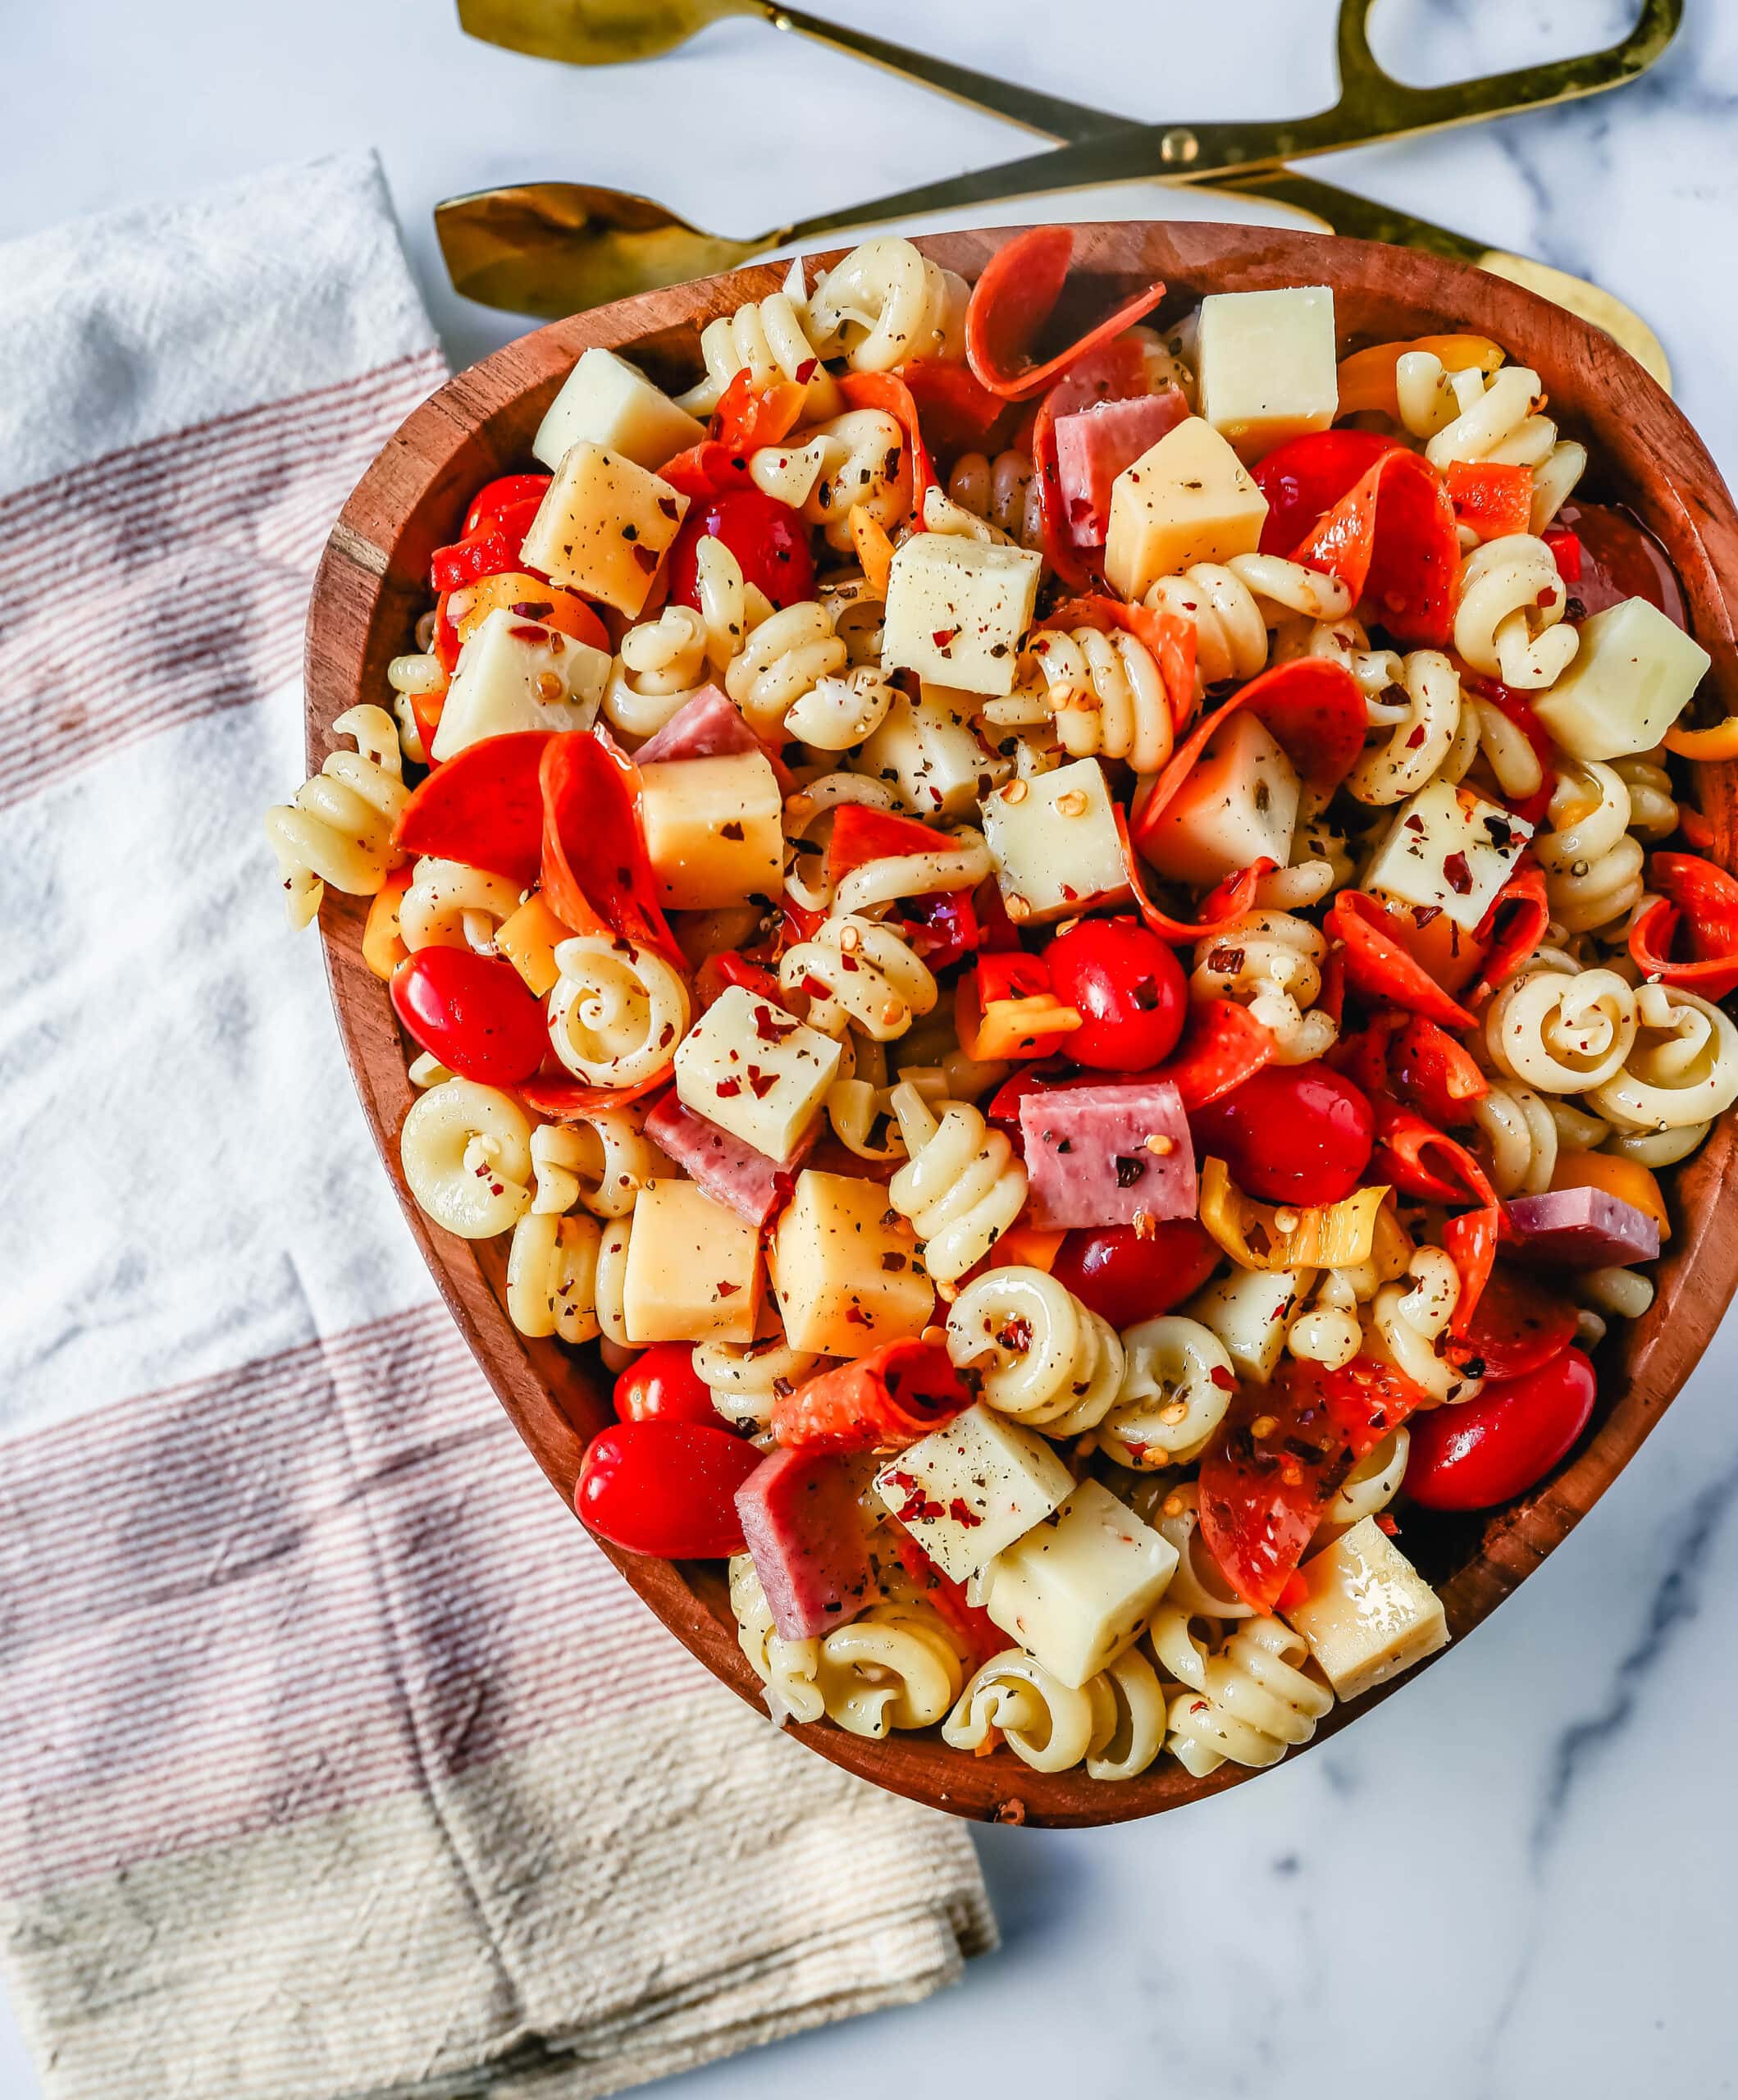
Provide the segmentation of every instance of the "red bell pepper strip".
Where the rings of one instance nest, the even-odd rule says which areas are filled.
[[[708,956],[700,965],[695,976],[696,1008],[702,1013],[728,988],[737,986],[778,1007],[787,1007],[787,995],[783,993],[774,974],[732,952]]]
[[[1170,1080],[1177,1089],[1185,1112],[1203,1108],[1234,1089],[1271,1061],[1276,1047],[1271,1034],[1236,1001],[1215,998],[1192,1002],[1182,1037],[1174,1054],[1150,1076]]]
[[[1475,1016],[1450,997],[1389,930],[1389,915],[1380,900],[1366,892],[1348,889],[1339,892],[1323,923],[1330,938],[1343,943],[1346,979],[1352,989],[1371,1004],[1397,1007],[1424,1016],[1453,1031],[1465,1031],[1476,1025]]]
[[[1370,1168],[1371,1180],[1387,1182],[1404,1194],[1439,1204],[1487,1207],[1501,1213],[1502,1207],[1481,1164],[1467,1147],[1441,1132],[1419,1114],[1390,1098],[1374,1098],[1377,1139]]]
[[[972,890],[961,889],[910,900],[902,906],[901,915],[913,950],[933,972],[944,969],[979,948],[983,937]]]
[[[1458,1340],[1464,1340],[1471,1331],[1480,1303],[1490,1283],[1503,1220],[1500,1209],[1489,1205],[1449,1218],[1443,1228],[1444,1248],[1454,1262],[1461,1286],[1449,1331]]]
[[[1471,1311],[1462,1322],[1459,1304],[1451,1329],[1457,1344],[1451,1352],[1452,1360],[1469,1375],[1502,1379],[1524,1376],[1556,1358],[1575,1341],[1577,1325],[1576,1307],[1561,1294],[1506,1263],[1493,1263]],[[1483,1212],[1468,1212],[1467,1221],[1481,1219]]]
[[[1253,470],[1253,477],[1269,507],[1262,532],[1261,551],[1288,556],[1357,486],[1379,459],[1403,448],[1398,439],[1356,429],[1306,434],[1283,443],[1267,454]]]
[[[1458,523],[1471,527],[1481,541],[1527,532],[1530,517],[1534,478],[1530,468],[1499,463],[1456,461],[1448,465],[1443,477]]]
[[[1716,864],[1695,855],[1655,852],[1649,863],[1649,882],[1663,896],[1631,926],[1629,953],[1647,976],[1682,988],[1709,1000],[1718,1001],[1738,987],[1738,881]],[[1690,960],[1674,960],[1672,952],[1681,927],[1687,934],[1691,953]]]
[[[917,402],[902,378],[892,372],[849,372],[838,380],[838,390],[849,408],[874,409],[890,415],[905,429],[913,457],[913,510],[920,518],[924,495],[928,488],[940,485],[924,441]]]
[[[1174,731],[1180,731],[1193,716],[1196,703],[1195,679],[1196,632],[1194,623],[1175,614],[1093,594],[1070,599],[1061,604],[1038,626],[1038,632],[1088,627],[1107,633],[1119,631],[1131,635],[1143,645],[1158,665],[1170,704]]]
[[[900,1560],[912,1579],[960,1641],[968,1674],[1009,1647],[1009,1637],[983,1609],[969,1603],[965,1588],[937,1567],[914,1536],[895,1518],[888,1518],[887,1528]]]
[[[563,1072],[545,1073],[516,1086],[513,1091],[536,1112],[556,1121],[581,1116],[595,1111],[628,1106],[669,1083],[671,1066],[666,1064],[640,1082],[614,1087],[590,1086]]]
[[[721,396],[709,427],[709,436],[732,453],[750,453],[758,448],[781,443],[801,420],[807,399],[807,385],[779,381],[758,386],[746,368],[735,374]]]
[[[432,587],[438,592],[449,592],[489,577],[520,568],[522,544],[552,478],[548,474],[505,477],[487,485],[474,501],[466,518],[463,536],[455,544],[436,550],[430,560]]]
[[[973,1395],[942,1346],[915,1339],[895,1340],[805,1383],[775,1399],[771,1424],[778,1445],[846,1454],[899,1450],[917,1441],[970,1406]]]
[[[681,970],[684,961],[656,898],[658,885],[649,861],[638,815],[638,772],[600,726],[584,733],[567,733],[550,738],[540,766],[543,816],[541,878],[545,900],[559,920],[579,930],[600,923],[615,935],[658,949]]]
[[[543,807],[538,776],[544,753],[554,738],[550,732],[528,731],[491,737],[467,746],[430,773],[410,796],[395,826],[395,841],[405,852],[456,861],[529,887],[539,879],[542,853]],[[577,923],[563,913],[559,914],[570,926]]]
[[[1360,1357],[1337,1371],[1309,1360],[1286,1358],[1268,1385],[1240,1390],[1202,1462],[1199,1481],[1201,1528],[1205,1543],[1237,1595],[1258,1612],[1272,1612],[1307,1547],[1327,1506],[1355,1465],[1404,1421],[1427,1396],[1396,1367]]]
[[[1393,1085],[1433,1124],[1452,1125],[1469,1122],[1473,1106],[1489,1093],[1489,1082],[1463,1044],[1428,1017],[1415,1015],[1401,1017],[1388,1045],[1387,1075]]]
[[[983,386],[965,366],[938,360],[917,358],[904,363],[901,373],[917,408],[925,435],[944,454],[956,454],[982,448],[1006,405],[1001,398]]]
[[[463,535],[468,537],[489,524],[500,523],[508,514],[527,503],[540,504],[554,479],[548,472],[534,472],[504,476],[487,482],[473,498],[463,523]]]
[[[1040,363],[1032,353],[1061,299],[1074,245],[1072,228],[1052,226],[1028,229],[1004,244],[984,267],[970,294],[965,317],[966,358],[975,377],[991,392],[1010,400],[1034,395],[1076,361],[1129,328],[1161,300],[1166,286],[1156,281],[1131,298],[1065,349]]]
[[[1470,992],[1467,1002],[1475,1011],[1510,977],[1544,938],[1550,916],[1544,871],[1530,861],[1523,861],[1509,877],[1475,934],[1475,940],[1487,946],[1479,978]]]
[[[1451,638],[1461,555],[1454,509],[1440,477],[1421,454],[1389,450],[1376,460],[1360,482],[1291,553],[1292,559],[1338,576],[1360,602],[1367,599],[1375,619],[1401,642],[1440,647]],[[1338,440],[1348,433],[1330,431],[1322,436]]]
[[[940,834],[916,819],[852,802],[841,806],[835,815],[828,852],[828,876],[834,885],[862,865],[885,858],[901,858],[936,852],[943,842]]]
[[[1552,554],[1561,578],[1566,586],[1579,582],[1582,578],[1584,562],[1582,542],[1576,533],[1560,526],[1546,527],[1541,536]]]

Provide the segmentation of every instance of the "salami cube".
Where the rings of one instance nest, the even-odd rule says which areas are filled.
[[[673,1089],[646,1114],[645,1134],[710,1197],[755,1226],[765,1225],[787,1201],[803,1157],[813,1143],[818,1125],[812,1125],[788,1162],[780,1163],[687,1107]]]
[[[1188,416],[1188,405],[1180,390],[1172,386],[1150,395],[1098,403],[1057,418],[1055,424],[1058,482],[1071,538],[1079,546],[1103,546],[1108,532],[1112,485],[1116,477]]]
[[[1658,1222],[1636,1207],[1594,1187],[1579,1187],[1512,1199],[1508,1206],[1510,1220],[1523,1241],[1523,1251],[1533,1258],[1574,1268],[1628,1266],[1656,1258],[1661,1248]]]
[[[737,1491],[734,1500],[746,1542],[779,1636],[789,1641],[815,1637],[848,1622],[865,1603],[872,1574],[858,1503],[860,1482],[857,1471],[833,1454],[784,1448],[767,1457]]]
[[[1178,1089],[1167,1080],[1147,1080],[1061,1088],[1028,1095],[1020,1103],[1020,1126],[1030,1189],[1029,1223],[1043,1229],[1088,1228],[1195,1217],[1197,1205],[1197,1171],[1189,1129]]]

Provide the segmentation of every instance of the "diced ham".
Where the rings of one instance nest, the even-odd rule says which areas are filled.
[[[673,1088],[647,1112],[645,1134],[709,1195],[756,1226],[765,1225],[788,1199],[800,1164],[814,1143],[818,1125],[811,1126],[788,1161],[779,1163],[686,1107]]]
[[[1180,1094],[1169,1080],[1147,1079],[1068,1087],[1027,1094],[1020,1103],[1020,1122],[1029,1185],[1029,1222],[1043,1230],[1135,1224],[1142,1216],[1157,1221],[1196,1216],[1198,1186],[1192,1140]]]
[[[1054,426],[1059,486],[1071,535],[1077,546],[1102,546],[1108,533],[1112,484],[1117,476],[1188,416],[1187,402],[1179,389],[1169,386],[1156,393],[1124,399],[1105,401],[1058,418]]]
[[[769,758],[778,778],[781,793],[789,793],[793,783],[778,755],[756,734],[728,696],[714,684],[709,683],[698,689],[671,718],[634,756],[636,765],[760,752]]]
[[[776,1632],[787,1641],[813,1638],[849,1621],[865,1602],[872,1578],[867,1544],[858,1501],[860,1482],[857,1471],[835,1454],[784,1448],[769,1455],[736,1492],[735,1502],[747,1547],[764,1591]]]
[[[1576,1268],[1624,1266],[1655,1259],[1660,1250],[1658,1221],[1635,1206],[1593,1187],[1578,1187],[1512,1199],[1508,1206],[1508,1218],[1522,1240],[1522,1252],[1532,1258]]]

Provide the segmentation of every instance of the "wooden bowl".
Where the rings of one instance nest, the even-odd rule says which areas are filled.
[[[1498,278],[1407,249],[1264,228],[1196,223],[1099,223],[1077,228],[1074,271],[1099,281],[1105,307],[1158,274],[1170,287],[1165,317],[1207,293],[1327,282],[1334,286],[1342,345],[1469,329],[1493,336],[1543,376],[1553,415],[1590,443],[1597,492],[1631,504],[1668,549],[1684,583],[1697,637],[1712,654],[1719,714],[1738,711],[1738,645],[1722,574],[1738,575],[1738,515],[1712,459],[1666,393],[1607,337],[1568,313]],[[407,420],[360,482],[331,536],[312,593],[305,665],[309,768],[332,748],[328,725],[358,701],[384,699],[388,660],[411,647],[432,549],[456,536],[468,498],[486,479],[526,463],[535,427],[578,354],[589,345],[626,346],[657,377],[684,386],[699,374],[698,332],[709,319],[777,289],[785,267],[764,264],[621,302],[541,328],[458,376]],[[1441,1588],[1453,1635],[1463,1638],[1567,1535],[1649,1434],[1702,1352],[1738,1283],[1738,1234],[1716,1220],[1734,1172],[1736,1108],[1675,1184],[1676,1227],[1651,1312],[1607,1346],[1594,1426],[1569,1462],[1518,1504],[1485,1517],[1436,1521],[1408,1514],[1407,1544]],[[594,1355],[520,1337],[502,1310],[503,1250],[452,1238],[430,1224],[408,1194],[395,1137],[412,1097],[404,1051],[382,988],[360,957],[365,902],[329,894],[322,923],[330,979],[347,1055],[385,1165],[430,1270],[494,1390],[557,1492],[569,1504],[586,1440],[614,1416]],[[950,1751],[933,1732],[867,1742],[823,1722],[795,1731],[819,1753],[894,1792],[962,1815],[1059,1825],[1093,1824],[1157,1813],[1248,1778],[1235,1765],[1197,1781],[1168,1759],[1125,1784],[1033,1773],[1005,1749],[981,1759]],[[726,1684],[758,1706],[761,1689],[738,1648],[721,1572],[604,1550],[671,1631]],[[1697,793],[1722,865],[1733,865],[1734,769],[1699,767]],[[972,279],[1012,228],[926,237],[919,247]],[[1319,1743],[1375,1702],[1334,1709],[1314,1738]]]

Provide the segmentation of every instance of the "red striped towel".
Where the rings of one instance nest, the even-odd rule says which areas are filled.
[[[440,1310],[380,1176],[340,1056],[314,943],[289,937],[258,814],[302,776],[298,660],[308,585],[329,522],[389,430],[445,375],[372,158],[331,162],[171,209],[136,211],[13,246],[0,267],[0,1082],[8,1171],[0,1239],[0,1923],[12,1987],[52,2100],[302,2100],[481,2093],[581,2100],[842,2015],[925,1994],[994,1937],[969,1840],[956,1825],[863,1787],[783,1739],[707,1678],[621,1583],[546,1488]]]

